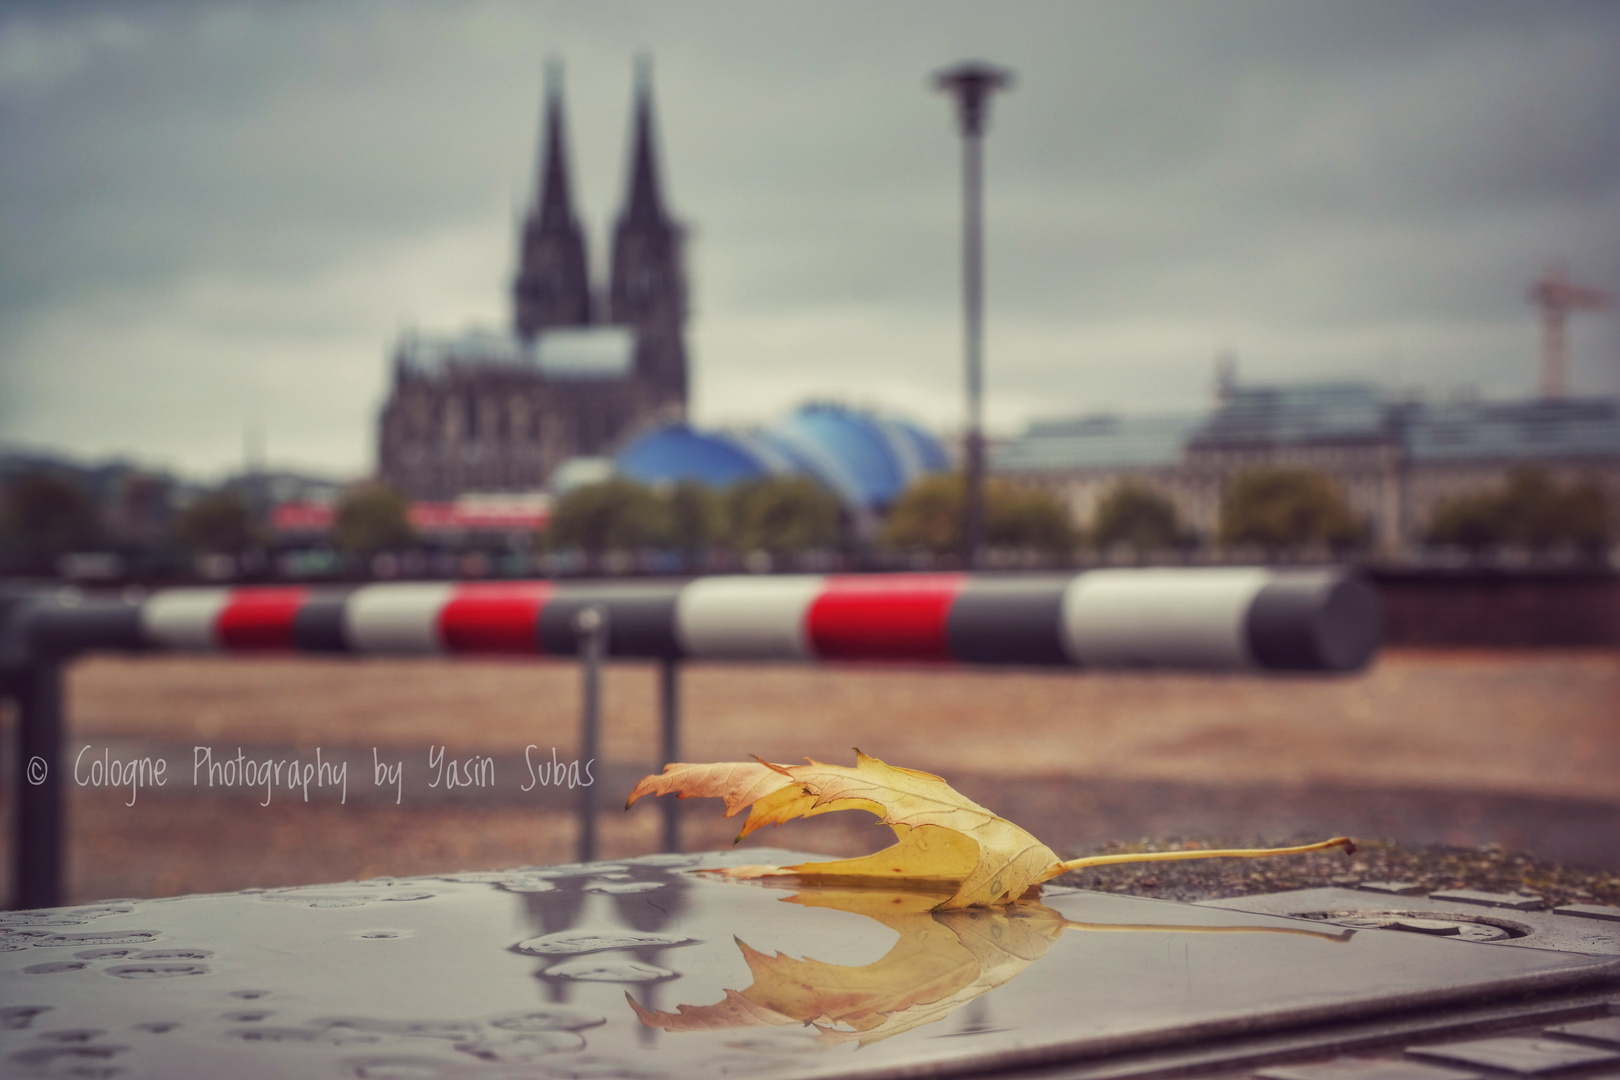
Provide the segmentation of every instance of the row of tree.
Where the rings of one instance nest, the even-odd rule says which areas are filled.
[[[62,553],[127,548],[131,543],[107,526],[95,501],[74,481],[55,472],[37,471],[15,476],[0,494],[0,551],[7,565],[25,572],[47,573]],[[273,545],[274,538],[266,522],[257,518],[241,494],[228,487],[202,493],[175,514],[162,547],[188,554],[236,554]],[[333,544],[345,553],[366,554],[409,547],[415,540],[408,522],[408,502],[384,486],[364,486],[349,493],[337,508]]]
[[[1439,505],[1424,537],[1429,543],[1478,550],[1510,545],[1534,551],[1566,546],[1593,553],[1607,548],[1614,536],[1611,513],[1603,489],[1593,480],[1579,480],[1562,486],[1543,469],[1525,465],[1511,470],[1503,484],[1493,489],[1460,495]]]
[[[777,477],[737,484],[721,492],[694,482],[657,490],[621,477],[579,488],[559,499],[540,543],[555,551],[665,550],[695,555],[718,549],[779,555],[853,548],[852,523],[836,496],[806,477]],[[1510,545],[1538,551],[1567,546],[1597,553],[1613,541],[1612,517],[1601,487],[1587,480],[1560,486],[1543,468],[1514,469],[1499,488],[1463,495],[1439,505],[1424,536],[1427,544],[1479,550]],[[986,533],[990,546],[1034,551],[1062,559],[1083,543],[1102,551],[1126,549],[1142,554],[1192,548],[1201,542],[1165,495],[1141,484],[1121,481],[1102,498],[1089,531],[1075,528],[1064,505],[1045,491],[992,479],[986,489]],[[1312,470],[1262,467],[1236,476],[1223,498],[1217,539],[1224,544],[1278,551],[1315,547],[1342,552],[1366,545],[1369,533],[1330,477]],[[44,569],[62,552],[92,549],[109,541],[92,501],[68,479],[42,473],[21,476],[10,483],[0,510],[0,546],[11,564]],[[922,479],[903,495],[884,521],[876,541],[888,550],[946,554],[960,548],[963,488],[960,476],[938,475]],[[270,544],[273,539],[239,494],[225,488],[196,498],[175,517],[171,542],[182,551],[236,554]],[[416,545],[406,499],[388,488],[372,485],[352,489],[337,507],[332,543],[340,552],[358,557]]]
[[[657,548],[695,554],[721,547],[743,552],[762,551],[777,555],[840,547],[846,530],[840,501],[823,487],[806,477],[778,477],[737,483],[722,492],[695,482],[682,482],[662,492],[621,477],[578,488],[557,501],[544,539],[548,547],[558,550],[576,549],[596,554],[607,550]]]

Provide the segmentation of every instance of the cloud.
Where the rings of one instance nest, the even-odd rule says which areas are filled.
[[[97,452],[119,449],[210,472],[237,460],[245,423],[268,428],[271,458],[353,473],[368,468],[389,345],[404,326],[444,330],[504,323],[515,225],[532,185],[542,59],[565,59],[575,186],[601,275],[607,229],[622,197],[632,55],[653,52],[661,144],[672,205],[692,227],[694,405],[701,421],[759,420],[808,396],[881,403],[947,428],[960,418],[958,147],[949,102],[927,86],[932,70],[974,54],[1015,68],[1018,85],[995,101],[987,147],[989,417],[1003,431],[1034,415],[1106,406],[1140,412],[1192,408],[1206,401],[1213,355],[1233,349],[1254,378],[1352,377],[1443,389],[1465,381],[1502,395],[1533,387],[1536,324],[1523,292],[1547,258],[1565,256],[1580,280],[1620,288],[1620,13],[1605,3],[1312,7],[1274,3],[1023,4],[993,11],[971,4],[378,3],[22,7],[0,13],[0,186],[0,435]],[[1606,315],[1574,321],[1575,386],[1590,393],[1620,391],[1620,332]]]

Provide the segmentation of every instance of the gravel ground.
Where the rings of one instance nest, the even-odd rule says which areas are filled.
[[[1528,892],[1545,898],[1550,904],[1595,903],[1620,906],[1620,873],[1570,868],[1491,845],[1473,850],[1446,846],[1412,846],[1378,840],[1359,842],[1355,855],[1329,852],[1255,860],[1217,859],[1121,865],[1088,869],[1060,878],[1061,883],[1089,889],[1188,901],[1277,892],[1334,885],[1354,885],[1364,881],[1415,883],[1430,891],[1463,887],[1501,893]],[[1089,854],[1280,846],[1299,842],[1299,838],[1253,837],[1215,837],[1147,844],[1109,844]]]

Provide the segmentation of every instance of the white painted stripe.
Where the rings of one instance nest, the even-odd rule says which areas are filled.
[[[1062,630],[1065,650],[1079,664],[1102,666],[1140,665],[1229,668],[1253,666],[1246,634],[1246,616],[1253,598],[1272,576],[1265,568],[1150,568],[1089,571],[1081,574],[1064,590]]]
[[[221,648],[215,634],[218,617],[228,602],[230,590],[226,588],[183,588],[158,591],[141,604],[139,616],[142,637],[149,643],[158,647],[185,650],[213,651]]]
[[[454,585],[445,583],[391,583],[361,587],[351,594],[344,605],[343,620],[344,637],[350,647],[358,652],[392,654],[431,654],[445,651],[439,629],[439,615],[453,594]]]
[[[825,579],[819,575],[794,575],[786,576],[726,576],[697,579],[680,590],[676,604],[676,636],[683,650],[694,657],[748,659],[814,659],[807,633],[807,613],[812,602],[823,591]]]

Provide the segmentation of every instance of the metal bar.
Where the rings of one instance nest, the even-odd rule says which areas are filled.
[[[580,757],[582,772],[599,758],[601,669],[607,649],[609,628],[607,609],[601,605],[582,609],[576,616],[574,623],[579,642],[582,682]],[[579,789],[578,802],[579,831],[578,844],[578,862],[590,862],[596,858],[596,833],[597,801],[594,783],[582,783]]]
[[[61,753],[62,671],[58,662],[38,662],[13,674],[14,696],[18,703],[18,752],[16,756],[16,827],[13,872],[13,907],[24,909],[59,906],[64,902],[64,784],[60,767]]]
[[[267,648],[400,656],[428,653],[565,656],[581,647],[575,616],[587,607],[602,608],[611,625],[609,653],[615,658],[858,660],[927,659],[965,664],[1014,663],[1072,667],[1109,663],[1190,666],[1184,647],[1190,633],[1236,642],[1253,635],[1259,594],[1275,586],[1300,595],[1278,634],[1309,640],[1356,642],[1349,665],[1301,654],[1279,666],[1265,648],[1227,650],[1220,659],[1200,654],[1197,666],[1351,670],[1371,657],[1379,638],[1374,591],[1349,568],[1285,569],[1214,567],[1103,569],[1074,573],[1011,576],[884,573],[848,579],[835,575],[723,575],[678,582],[612,582],[581,586],[514,581],[466,590],[447,584],[412,582],[367,585],[346,594],[285,588],[163,589],[137,601],[78,598],[72,603],[34,602],[24,618],[9,612],[0,594],[0,667],[19,673],[37,661],[96,651],[168,650],[249,653]],[[930,624],[897,636],[874,630],[850,605],[872,609],[928,607]],[[1129,655],[1078,647],[1099,634],[1133,638]],[[1119,599],[1128,593],[1154,597],[1147,608]],[[1233,600],[1213,610],[1207,600],[1212,589]],[[1346,590],[1361,594],[1362,601],[1347,608],[1341,601]],[[1026,604],[1031,587],[1046,599]]]
[[[659,663],[659,691],[661,730],[661,755],[665,765],[679,760],[679,735],[680,715],[679,692],[679,660],[666,658]],[[680,852],[680,802],[673,798],[666,798],[661,801],[663,835],[662,850],[669,853]]]
[[[964,493],[962,555],[963,569],[972,570],[978,563],[985,536],[984,474],[982,423],[982,315],[983,291],[982,252],[982,136],[976,129],[963,132],[964,235],[963,240],[964,338],[967,406],[968,411],[964,450]]]

